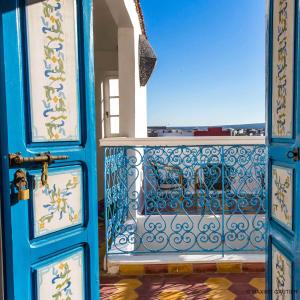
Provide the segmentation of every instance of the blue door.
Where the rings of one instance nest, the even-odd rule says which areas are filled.
[[[291,0],[270,0],[268,4],[267,53],[267,86],[268,120],[268,145],[269,149],[268,180],[268,221],[269,226],[267,282],[268,299],[300,299],[300,219],[298,215],[300,211],[300,164],[299,160],[300,134],[299,56],[300,52],[299,45],[299,1]]]
[[[12,0],[0,2],[1,15],[0,24],[0,107],[1,160],[0,177],[3,260],[5,299],[45,299],[58,300],[99,299],[97,221],[96,152],[94,102],[92,0]]]

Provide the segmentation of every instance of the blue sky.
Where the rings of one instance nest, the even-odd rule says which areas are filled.
[[[201,125],[215,125],[265,122],[265,105],[264,101],[265,85],[264,79],[265,64],[264,60],[265,50],[265,0],[141,0],[148,37],[158,57],[157,66],[148,85],[148,125],[188,126]]]

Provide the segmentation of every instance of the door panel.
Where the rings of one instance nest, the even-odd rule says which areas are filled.
[[[291,231],[293,230],[293,208],[294,194],[293,190],[294,186],[294,168],[283,166],[274,162],[272,166],[271,180],[272,184],[271,189],[272,193],[271,198],[271,218],[286,228]]]
[[[272,293],[269,295],[274,298],[271,299],[285,299],[286,300],[295,298],[295,294],[291,292],[293,288],[293,282],[292,284],[294,274],[292,274],[293,266],[292,260],[290,256],[285,255],[285,250],[275,243],[275,239],[272,243],[271,252],[271,263],[272,275],[269,279],[272,285]],[[279,292],[282,291],[282,293]],[[280,297],[281,294],[281,298]]]
[[[39,2],[35,0],[27,0],[26,9],[27,38],[29,79],[31,124],[31,137],[33,142],[54,141],[66,141],[79,140],[78,103],[78,81],[77,74],[78,70],[77,51],[77,26],[76,1],[61,1],[51,0]]]
[[[299,179],[300,170],[299,165],[298,147],[300,147],[300,134],[299,89],[298,70],[299,50],[298,46],[299,36],[299,18],[298,14],[299,6],[299,1],[291,0],[269,0],[267,8],[268,15],[267,22],[267,112],[268,135],[267,139],[269,156],[268,177],[268,212],[269,228],[267,270],[267,299],[299,299],[300,283],[299,257],[300,253],[300,221],[297,215],[299,211],[300,192],[299,188],[300,184]]]
[[[51,168],[49,171],[48,186],[44,186],[42,185],[40,172],[34,175],[33,180],[34,184],[32,192],[33,214],[33,218],[34,238],[42,236],[67,228],[78,225],[83,224],[83,211],[82,180],[82,167],[74,165],[76,166],[60,168]]]
[[[76,250],[65,254],[63,257],[59,256],[49,261],[46,261],[41,265],[34,267],[35,281],[37,288],[37,299],[45,299],[45,295],[48,295],[49,299],[68,299],[77,300],[84,299],[84,285],[82,284],[84,281],[84,253],[82,249],[76,249]]]
[[[287,1],[275,0],[273,8],[273,26],[274,30],[272,35],[273,39],[273,53],[275,54],[272,59],[274,68],[272,74],[272,94],[274,95],[272,98],[272,138],[292,138],[294,133],[293,126],[293,121],[294,71],[294,38],[295,6],[295,0]]]
[[[5,285],[6,299],[54,299],[56,293],[61,293],[64,300],[72,293],[72,299],[99,299],[98,260],[96,139],[95,134],[93,54],[92,11],[92,0],[86,0],[37,0],[23,1],[4,1],[0,2],[1,12],[1,52],[3,59],[0,64],[1,84],[1,167],[2,173],[0,190],[1,196],[4,241]],[[42,183],[42,162],[30,161],[19,165],[10,163],[8,153],[19,153],[24,157],[32,159],[39,158],[41,154],[50,152],[51,156],[67,156],[69,159],[49,161],[48,180]],[[26,171],[30,196],[29,200],[18,200],[18,191],[14,184],[14,178],[18,168]]]

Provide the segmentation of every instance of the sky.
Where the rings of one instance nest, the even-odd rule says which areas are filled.
[[[157,65],[151,78],[148,83],[148,126],[187,126],[226,125],[265,122],[265,114],[265,0],[141,0],[148,38],[158,58]]]

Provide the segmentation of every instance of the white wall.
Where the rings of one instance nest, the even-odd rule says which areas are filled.
[[[94,55],[95,77],[95,86],[96,120],[96,131],[97,141],[103,137],[102,133],[103,129],[102,126],[103,124],[101,119],[102,115],[101,108],[101,83],[106,75],[111,72],[118,73],[118,29],[110,12],[105,1],[106,0],[95,0],[94,5],[94,36],[95,44]],[[98,148],[97,155],[98,177],[98,199],[100,200],[104,198],[104,159],[103,148]]]
[[[118,74],[119,78],[120,96],[120,136],[126,137],[139,138],[147,137],[147,114],[146,87],[141,87],[139,77],[139,37],[142,33],[136,8],[133,0],[95,0],[94,7],[94,15],[95,63],[95,89],[96,103],[97,125],[97,141],[104,137],[101,119],[100,90],[101,81],[109,74]],[[98,175],[99,199],[103,199],[104,183],[103,149],[98,149]]]
[[[131,20],[133,25],[134,33],[134,65],[135,71],[134,75],[135,83],[135,116],[134,120],[135,124],[134,137],[138,138],[141,137],[147,137],[147,92],[146,87],[140,86],[139,71],[139,37],[142,33],[139,20],[134,1],[130,0],[124,0],[127,9]]]
[[[95,63],[95,67],[96,71],[104,72],[105,71],[117,71],[118,69],[118,54],[117,50],[95,50],[94,55]]]
[[[120,99],[120,135],[126,137],[135,137],[135,99],[136,95],[135,86],[135,76],[136,68],[135,70],[134,37],[134,28],[119,28],[118,33],[118,40],[119,50],[118,54],[119,62],[119,77]]]
[[[119,68],[120,90],[120,130],[121,136],[128,137],[147,137],[147,116],[146,87],[141,87],[139,79],[139,57],[138,53],[139,49],[139,35],[142,34],[138,16],[134,2],[131,0],[105,0],[118,27],[118,58]]]

